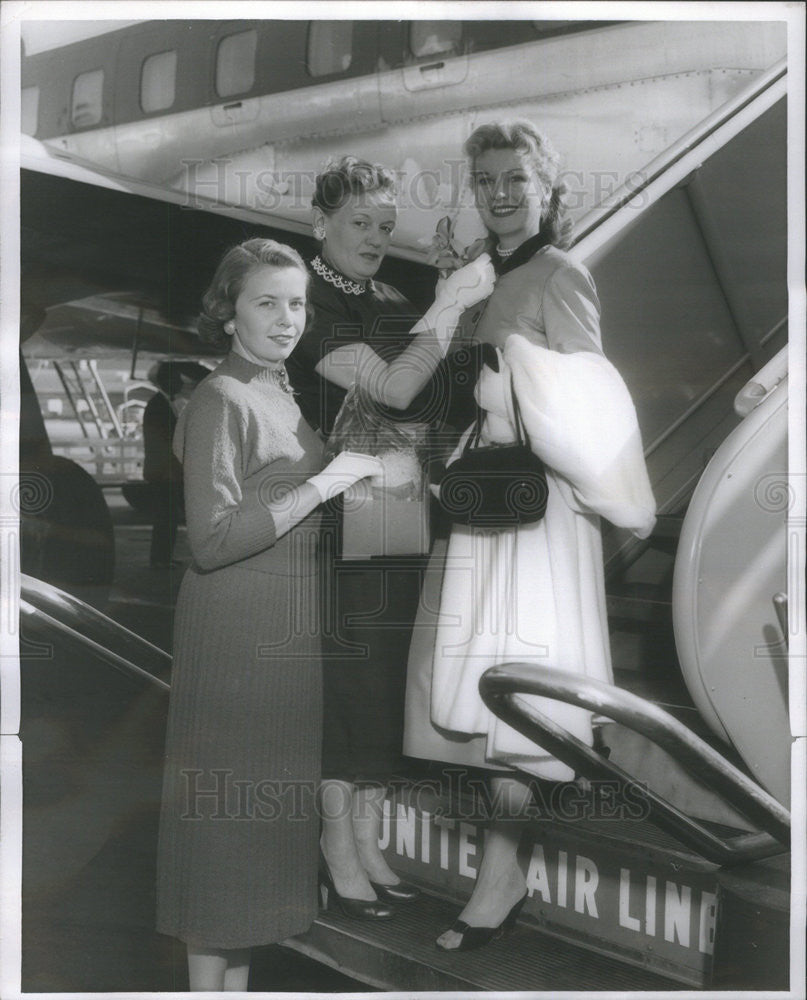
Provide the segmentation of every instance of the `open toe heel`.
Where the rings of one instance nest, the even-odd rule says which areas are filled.
[[[456,920],[449,930],[461,935],[460,944],[455,948],[448,948],[436,941],[435,945],[439,950],[448,951],[467,951],[480,948],[513,929],[523,906],[527,898],[527,892],[515,903],[500,925],[493,927],[474,927],[461,920]]]

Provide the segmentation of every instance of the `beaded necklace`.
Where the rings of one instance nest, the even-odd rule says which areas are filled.
[[[267,368],[268,373],[273,381],[276,382],[281,391],[290,394],[295,394],[289,382],[286,368],[282,365],[276,368]]]
[[[315,272],[325,280],[347,294],[362,295],[372,287],[372,280],[362,283],[348,278],[331,268],[317,255],[311,262],[311,266]]]

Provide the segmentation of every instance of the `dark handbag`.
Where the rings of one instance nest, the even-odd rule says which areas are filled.
[[[478,405],[475,425],[460,456],[448,466],[439,484],[439,505],[449,519],[455,523],[488,529],[507,528],[540,520],[544,516],[547,502],[547,483],[543,462],[530,448],[523,426],[518,402],[510,380],[517,441],[511,444],[479,446],[484,412]]]

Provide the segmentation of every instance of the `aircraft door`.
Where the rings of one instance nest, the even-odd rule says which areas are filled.
[[[716,452],[696,488],[682,528],[673,584],[673,617],[677,649],[685,681],[699,712],[717,734],[730,740],[748,765],[754,777],[784,805],[789,805],[790,737],[786,640],[776,603],[786,592],[786,525],[791,496],[787,480],[787,377],[783,378],[758,402]]]

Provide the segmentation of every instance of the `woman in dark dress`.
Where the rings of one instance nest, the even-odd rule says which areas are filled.
[[[494,279],[490,259],[486,254],[440,283],[434,303],[423,318],[398,290],[373,280],[387,251],[396,220],[395,183],[390,170],[347,156],[318,176],[313,203],[313,233],[323,246],[312,262],[311,300],[315,318],[289,360],[289,373],[306,419],[327,435],[348,389],[358,382],[374,400],[402,419],[423,421],[425,409],[415,401],[445,358],[461,312],[490,293]],[[416,891],[404,885],[386,863],[378,844],[383,802],[390,777],[400,768],[407,652],[420,592],[421,574],[417,565],[402,569],[401,561],[383,557],[361,562],[336,560],[330,583],[335,622],[324,653],[323,819],[322,850],[330,879],[344,911],[358,917],[389,917],[389,902],[414,898]]]
[[[179,418],[174,445],[184,473],[187,530],[194,561],[183,578],[176,609],[173,665],[158,855],[158,930],[186,942],[191,990],[247,990],[250,947],[278,942],[306,930],[316,915],[318,818],[315,799],[320,772],[321,664],[318,552],[321,501],[366,476],[380,474],[381,462],[368,456],[344,453],[322,470],[322,441],[302,417],[289,387],[283,363],[304,330],[309,276],[297,252],[270,240],[254,239],[227,251],[205,296],[200,331],[231,345],[228,357],[198,387]]]

